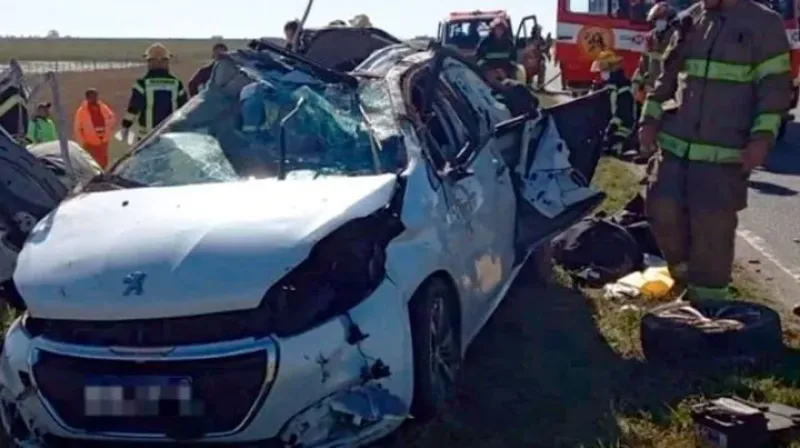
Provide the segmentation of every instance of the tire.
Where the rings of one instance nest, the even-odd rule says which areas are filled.
[[[417,291],[412,298],[409,307],[413,351],[414,385],[414,394],[411,407],[411,415],[419,421],[427,421],[437,416],[455,396],[456,382],[461,365],[461,347],[459,321],[457,314],[456,298],[450,286],[441,278],[433,277],[426,281]],[[452,373],[449,382],[445,378],[439,360],[444,360]],[[445,325],[449,326],[449,340],[440,336],[447,336]],[[434,325],[439,328],[438,335],[433,330]],[[448,342],[449,347],[445,348],[443,342]]]
[[[758,362],[770,360],[783,350],[781,322],[778,313],[768,307],[748,302],[729,300],[717,300],[694,303],[690,305],[704,317],[738,321],[739,325],[726,327],[723,322],[716,320],[707,327],[703,328],[678,318],[667,315],[677,313],[685,317],[691,315],[684,309],[690,304],[686,302],[672,303],[654,308],[643,316],[640,326],[640,335],[643,352],[648,361],[672,364],[688,361],[735,361]]]

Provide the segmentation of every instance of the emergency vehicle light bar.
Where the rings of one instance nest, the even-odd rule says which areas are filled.
[[[450,19],[477,18],[482,17],[506,17],[507,15],[506,11],[502,10],[496,10],[486,11],[476,10],[471,12],[451,12],[449,16]]]

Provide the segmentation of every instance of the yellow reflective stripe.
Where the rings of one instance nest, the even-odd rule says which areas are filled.
[[[627,138],[631,134],[631,130],[628,128],[624,126],[618,126],[615,135]]]
[[[683,72],[690,76],[698,78],[706,78],[711,80],[744,83],[749,83],[755,81],[755,68],[747,64],[736,64],[695,59],[689,59],[684,61]]]
[[[646,53],[647,57],[653,59],[653,60],[657,60],[659,61],[663,59],[663,57],[662,53],[656,52],[648,52],[650,53]]]
[[[154,116],[155,91],[169,91],[171,95],[172,110],[177,109],[177,98],[179,85],[177,79],[171,78],[150,78],[145,80],[145,95],[146,99],[145,118],[145,131],[148,132],[155,127]]]
[[[769,59],[755,66],[755,80],[760,81],[764,78],[772,75],[783,74],[791,72],[791,62],[789,53],[784,53]]]
[[[691,161],[707,162],[724,164],[741,162],[741,151],[738,149],[700,143],[689,142],[663,132],[660,132],[657,138],[659,146],[662,150],[666,150],[680,158],[684,158]]]
[[[134,90],[142,94],[144,94],[144,88],[141,84],[141,83],[137,81],[133,86],[133,90]]]
[[[503,59],[509,59],[511,55],[507,52],[489,52],[484,55],[484,59],[488,60]]]
[[[618,98],[618,92],[614,89],[612,89],[610,93],[610,104],[612,116],[615,116],[616,114]]]
[[[145,129],[139,128],[139,131],[148,131],[153,128],[153,112],[154,94],[154,90],[150,88],[146,88],[145,101],[145,111],[144,109],[145,117]]]
[[[751,129],[751,133],[762,132],[769,132],[775,135],[777,135],[782,119],[782,115],[777,113],[763,113],[756,116],[753,125]]]
[[[123,118],[123,120],[132,122],[136,120],[138,115],[128,112],[127,111]]]
[[[723,300],[728,298],[728,287],[714,288],[706,287],[690,284],[686,289],[690,300]]]
[[[642,111],[642,114],[657,120],[660,120],[663,114],[662,104],[648,98],[644,103]]]
[[[23,106],[25,104],[23,97],[17,94],[13,94],[15,95],[10,96],[7,100],[0,105],[0,118],[7,113],[13,108],[18,105]]]

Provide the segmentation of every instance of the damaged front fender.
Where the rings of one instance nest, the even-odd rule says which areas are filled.
[[[385,436],[408,417],[407,406],[405,402],[382,387],[377,382],[338,392],[322,400],[295,416],[286,426],[281,433],[280,438],[287,446],[316,447],[353,446],[372,442]]]

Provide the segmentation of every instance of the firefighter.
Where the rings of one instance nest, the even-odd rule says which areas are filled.
[[[691,7],[665,53],[663,71],[644,104],[639,135],[643,148],[649,151],[658,147],[658,154],[653,158],[649,178],[646,209],[656,238],[674,278],[686,286],[689,301],[726,298],[731,277],[738,212],[747,206],[748,178],[753,169],[763,163],[775,140],[782,117],[790,108],[790,48],[781,17],[776,13],[752,0],[703,0]]]
[[[605,139],[608,145],[608,151],[617,156],[622,156],[627,148],[635,122],[635,103],[630,81],[626,78],[622,66],[622,59],[612,51],[602,51],[592,65],[591,72],[599,73],[602,80],[602,88],[610,88],[611,119],[606,130]]]
[[[499,68],[504,70],[508,77],[514,77],[516,72],[514,65],[516,61],[516,47],[511,36],[508,23],[506,17],[497,17],[490,23],[490,34],[481,39],[477,46],[476,53],[477,64],[486,70],[489,69]]]
[[[42,102],[37,105],[35,116],[30,121],[26,137],[27,141],[32,144],[44,143],[57,140],[58,136],[55,124],[50,115],[51,105],[49,102]]]
[[[26,106],[27,99],[21,87],[14,85],[6,85],[0,93],[0,126],[11,136],[15,138],[19,141],[24,142],[28,126],[28,112]]]
[[[126,113],[122,121],[122,140],[126,142],[131,126],[136,122],[138,129],[137,139],[141,139],[176,110],[184,105],[188,100],[187,92],[182,81],[173,75],[169,69],[169,63],[172,56],[164,45],[156,43],[148,48],[144,55],[147,61],[148,69],[145,75],[136,80],[133,86]]]
[[[672,25],[677,14],[675,10],[666,2],[661,2],[654,5],[650,10],[647,16],[647,21],[653,28],[647,35],[645,43],[646,48],[640,59],[638,67],[632,78],[634,92],[638,103],[643,103],[645,95],[654,85],[662,69],[662,57],[675,31]]]

